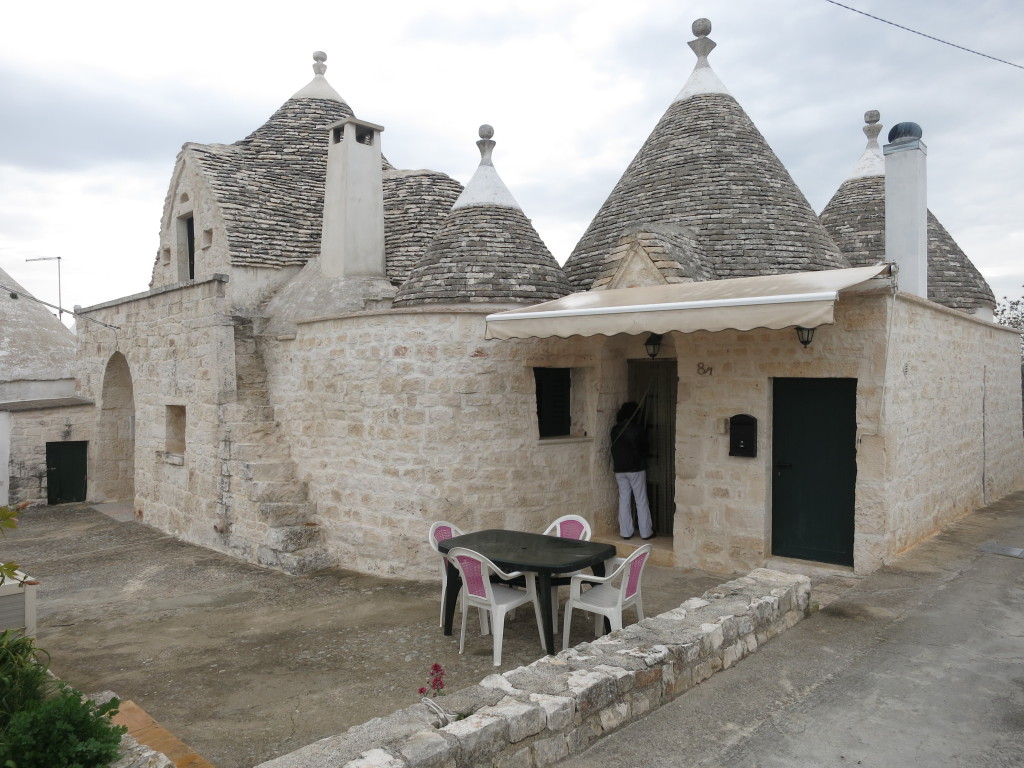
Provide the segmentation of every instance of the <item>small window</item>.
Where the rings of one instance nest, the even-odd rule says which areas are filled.
[[[185,406],[175,405],[167,405],[166,413],[165,452],[175,454],[184,454],[185,450],[186,420],[186,411]]]
[[[195,280],[196,237],[194,217],[190,214],[178,219],[177,248],[177,256],[179,281]]]
[[[572,380],[570,368],[534,368],[536,391],[539,434],[540,438],[569,436],[571,432],[571,386]]]

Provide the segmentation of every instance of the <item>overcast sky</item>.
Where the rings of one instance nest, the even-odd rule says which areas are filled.
[[[187,141],[231,143],[245,137],[312,78],[312,51],[327,51],[327,78],[360,118],[384,125],[383,151],[397,168],[436,168],[465,183],[478,163],[477,128],[483,121],[495,126],[495,166],[556,258],[563,263],[603,200],[686,80],[696,59],[687,46],[694,18],[708,17],[718,47],[710,56],[712,67],[753,120],[818,212],[850,172],[864,148],[863,113],[878,108],[886,132],[897,121],[919,122],[928,148],[929,206],[989,281],[998,297],[1024,294],[1024,70],[926,39],[821,0],[544,0],[515,2],[379,0],[364,3],[178,1],[174,3],[52,0],[46,3],[5,3],[0,72],[0,266],[41,300],[57,303],[57,262],[25,260],[61,256],[63,304],[87,306],[146,290],[158,244],[159,221],[176,154]],[[1024,4],[1010,0],[844,0],[844,4],[993,57],[1024,65]]]

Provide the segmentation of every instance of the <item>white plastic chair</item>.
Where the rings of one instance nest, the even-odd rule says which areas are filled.
[[[588,541],[591,539],[591,528],[589,522],[583,517],[576,515],[564,515],[552,522],[544,532],[544,535],[553,535],[564,538]]]
[[[652,550],[650,544],[639,547],[627,558],[614,558],[608,562],[617,566],[611,574],[601,577],[581,573],[573,576],[570,583],[570,595],[565,607],[563,650],[569,646],[572,609],[588,611],[594,614],[596,636],[603,634],[603,618],[607,617],[613,631],[622,628],[624,608],[635,606],[638,621],[644,619],[641,589],[643,570]],[[584,582],[597,585],[585,592],[581,591]]]
[[[587,541],[591,540],[591,528],[589,522],[584,517],[569,514],[561,516],[551,523],[543,533],[549,535],[565,538]],[[558,585],[552,585],[551,590],[552,620],[554,631],[557,635],[559,627],[558,616]],[[559,574],[560,578],[564,579],[582,571],[576,571],[571,573]]]
[[[441,605],[439,626],[444,627],[444,612],[448,581],[447,567],[448,559],[445,555],[441,554],[437,543],[463,534],[462,530],[447,521],[438,521],[431,525],[428,537],[429,542],[434,551],[441,555]],[[486,636],[489,632],[487,613],[481,610],[479,615],[481,634]]]
[[[535,574],[528,572],[504,572],[486,557],[472,550],[454,547],[447,555],[459,571],[463,582],[461,597],[462,601],[462,623],[459,654],[464,652],[468,607],[472,605],[490,613],[491,631],[493,638],[493,664],[500,667],[505,616],[510,610],[529,602],[533,602],[541,649],[545,648],[539,602],[537,598]],[[490,581],[491,574],[496,574],[503,582],[519,576],[525,576],[526,591]]]

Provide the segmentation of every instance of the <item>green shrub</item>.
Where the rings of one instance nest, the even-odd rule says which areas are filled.
[[[5,731],[12,716],[17,712],[40,702],[56,690],[56,683],[48,671],[49,658],[45,652],[36,648],[32,639],[12,630],[0,631],[0,735]]]
[[[83,698],[78,691],[61,683],[56,694],[13,714],[0,744],[0,766],[7,768],[105,768],[118,758],[121,734],[126,730],[124,726],[115,726],[108,717],[117,712],[119,701],[115,698],[101,705]]]

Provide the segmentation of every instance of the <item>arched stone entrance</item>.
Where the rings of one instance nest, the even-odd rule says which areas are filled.
[[[101,405],[97,434],[91,498],[97,501],[134,501],[134,472],[135,416],[134,394],[131,374],[126,358],[119,352],[114,352],[107,364],[103,381]]]

